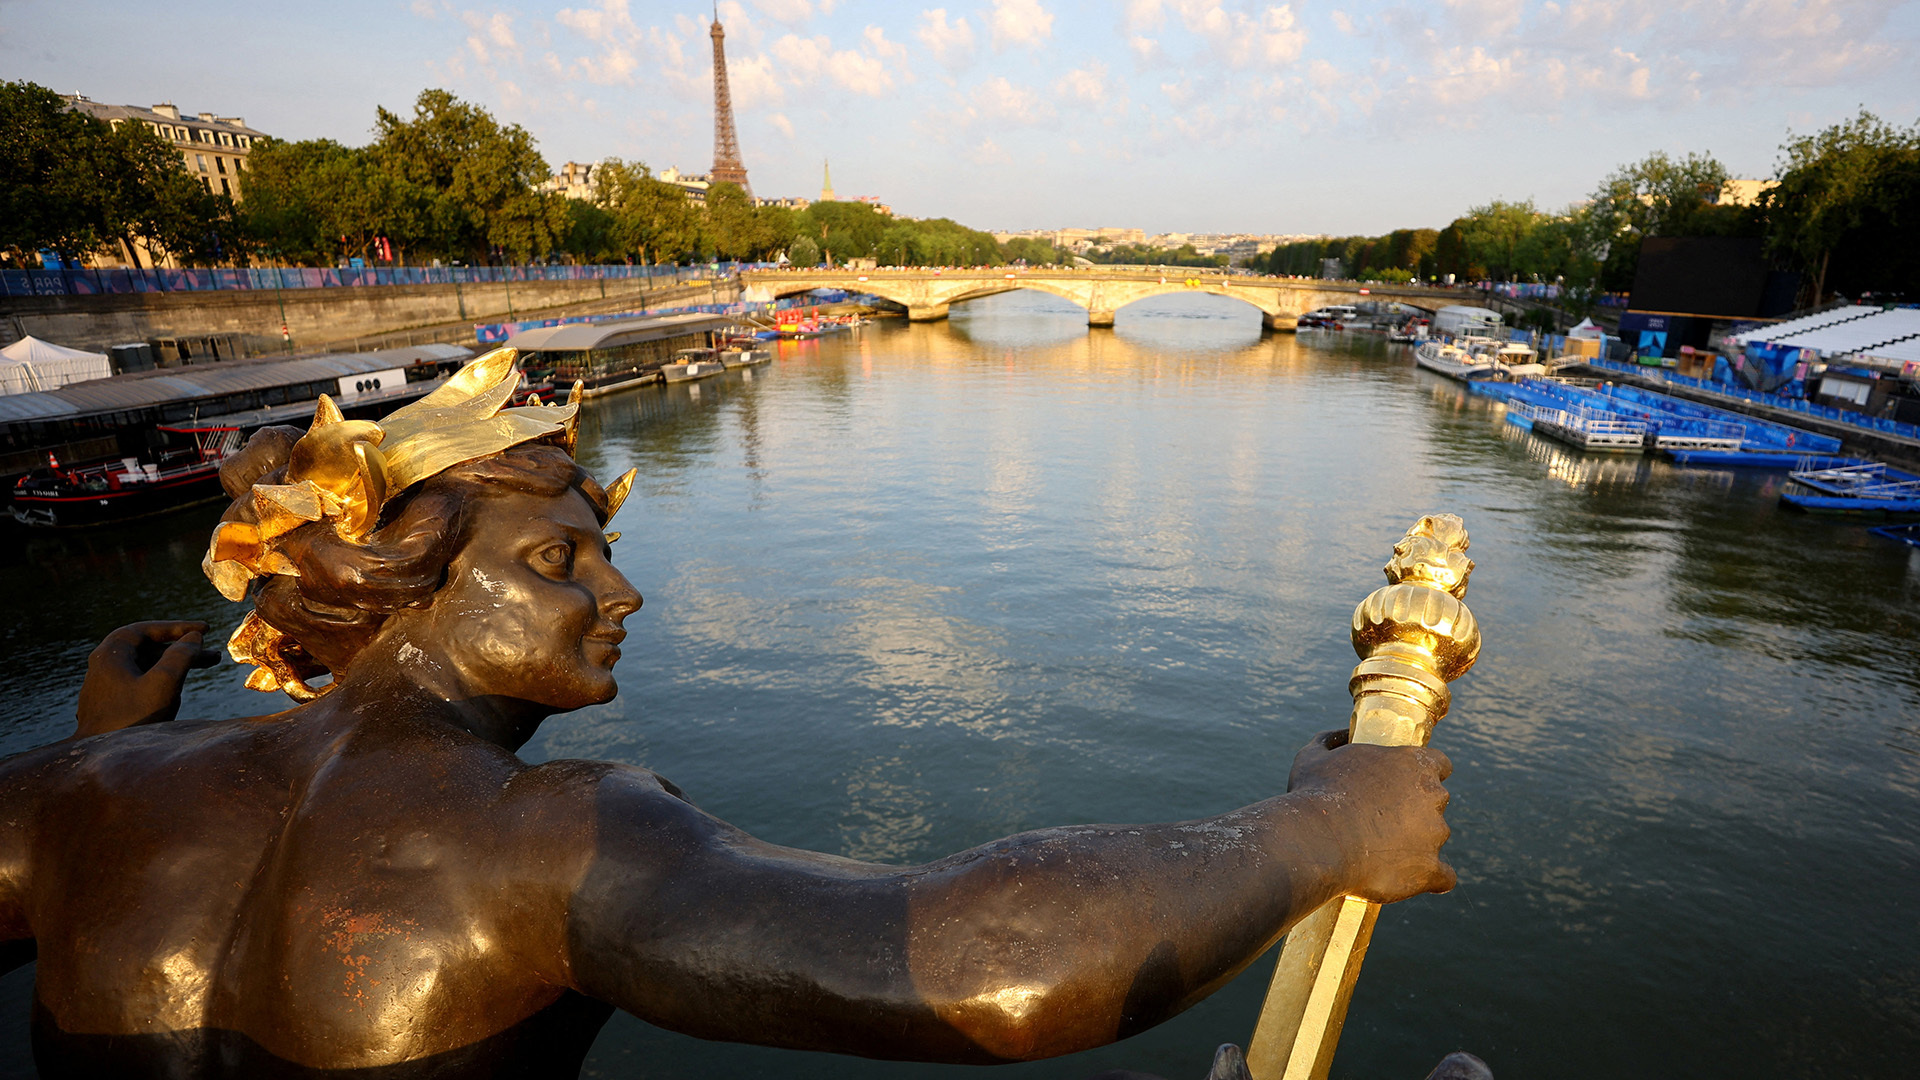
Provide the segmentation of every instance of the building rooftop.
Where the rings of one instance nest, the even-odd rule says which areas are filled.
[[[96,102],[80,94],[61,95],[70,107],[109,122],[116,120],[133,120],[157,126],[164,125],[211,129],[246,135],[250,138],[267,138],[267,134],[247,126],[243,117],[221,117],[209,112],[185,115],[173,103],[161,103],[146,107],[130,105],[114,105]]]

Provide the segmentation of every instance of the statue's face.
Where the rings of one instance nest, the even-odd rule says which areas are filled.
[[[478,507],[465,544],[448,567],[446,584],[416,621],[409,619],[405,634],[428,662],[434,658],[453,665],[459,685],[471,696],[500,696],[564,711],[611,700],[618,691],[612,673],[625,632],[621,621],[640,607],[643,598],[611,563],[606,538],[589,503],[575,490],[551,498],[514,492],[490,496]],[[401,664],[411,654],[400,648]]]

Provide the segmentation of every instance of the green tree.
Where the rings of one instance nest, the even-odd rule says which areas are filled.
[[[439,200],[430,192],[386,170],[373,152],[322,139],[287,143],[274,141],[258,143],[252,153],[246,201],[240,212],[252,243],[265,254],[294,263],[328,266],[341,257],[374,258],[376,240],[385,236],[393,246],[396,261],[404,261],[409,249],[434,249],[452,226],[432,218]]]
[[[33,265],[35,252],[45,247],[75,255],[91,251],[107,239],[98,201],[105,124],[69,109],[57,94],[45,87],[21,81],[0,83],[0,251],[23,265]]]
[[[1071,261],[1071,254],[1055,246],[1051,241],[1029,237],[1016,237],[1006,242],[1003,247],[1007,261],[1024,261],[1030,265],[1068,265]]]
[[[821,254],[819,247],[811,238],[803,235],[795,237],[787,248],[788,261],[795,267],[809,268],[819,265]]]
[[[1472,208],[1459,223],[1470,263],[1486,267],[1494,278],[1513,279],[1526,272],[1521,263],[1521,255],[1525,251],[1530,234],[1539,226],[1544,217],[1530,200],[1515,202],[1496,200],[1488,205]]]
[[[701,217],[682,189],[654,178],[644,163],[627,164],[614,158],[596,168],[596,202],[610,212],[614,219],[614,238],[620,251],[636,254],[643,263],[675,263],[692,254],[700,244]]]
[[[1888,124],[1864,109],[1857,117],[1806,136],[1792,137],[1783,145],[1778,184],[1765,194],[1768,251],[1810,273],[1816,303],[1825,297],[1830,283],[1849,293],[1870,288],[1920,294],[1920,123],[1904,129]]]
[[[1422,267],[1431,262],[1437,245],[1438,231],[1430,228],[1397,229],[1390,235],[1387,259],[1392,267],[1407,267],[1411,273],[1420,276],[1429,276],[1432,271]]]
[[[1678,161],[1664,152],[1655,152],[1641,161],[1623,166],[1609,175],[1591,197],[1592,221],[1610,237],[1629,230],[1642,235],[1689,235],[1694,222],[1718,197],[1730,175],[1712,155],[1691,153]]]
[[[568,226],[568,212],[559,197],[540,193],[536,187],[548,179],[548,169],[531,136],[517,124],[502,126],[483,108],[461,101],[443,89],[428,89],[417,96],[411,119],[378,108],[373,160],[382,170],[429,194],[434,205],[425,217],[450,231],[440,239],[450,249],[463,251],[482,263],[497,251],[519,260],[538,258],[552,250]]]
[[[773,246],[776,240],[765,232],[765,222],[757,213],[749,195],[738,185],[728,182],[715,182],[706,192],[704,245],[717,258],[723,260],[740,260],[755,259]]]
[[[819,243],[826,261],[837,264],[849,258],[866,257],[879,258],[881,241],[893,220],[872,205],[859,202],[833,201],[813,203],[802,215],[804,233]]]
[[[559,247],[575,262],[592,264],[618,260],[626,254],[619,245],[617,220],[611,211],[590,200],[568,198],[565,205],[568,215],[568,222]]]

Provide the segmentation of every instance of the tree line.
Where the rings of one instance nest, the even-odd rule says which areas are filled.
[[[55,92],[30,82],[0,83],[0,265],[33,266],[44,249],[74,259],[108,251],[138,265],[137,243],[186,265],[270,263],[329,266],[354,257],[372,264],[583,262],[673,263],[714,260],[773,260],[784,254],[801,266],[859,258],[909,265],[982,265],[1007,261],[1064,262],[1070,257],[1043,242],[1017,240],[1004,248],[987,233],[944,219],[898,219],[862,202],[816,202],[803,211],[757,205],[737,184],[713,183],[701,205],[639,163],[608,160],[596,167],[589,199],[540,190],[550,172],[530,133],[440,89],[422,91],[407,114],[377,108],[372,141],[356,148],[330,139],[256,141],[248,156],[239,199],[209,194],[188,171],[178,151],[143,123],[110,124],[69,108]]]
[[[0,82],[0,264],[37,265],[36,252],[45,249],[76,256],[109,248],[138,265],[137,245],[173,253],[186,262],[212,263],[230,257],[237,228],[233,200],[210,193],[186,170],[180,151],[143,124],[123,123],[117,127],[73,109],[53,90],[27,82]]]
[[[801,210],[758,205],[735,184],[713,184],[700,205],[639,162],[603,161],[586,200],[541,190],[550,172],[530,133],[440,89],[422,91],[407,114],[377,108],[371,142],[358,148],[327,139],[255,142],[238,200],[210,193],[189,173],[178,150],[141,122],[112,125],[71,108],[52,90],[27,82],[0,82],[0,265],[33,266],[44,249],[72,258],[110,252],[138,265],[141,246],[187,265],[330,265],[356,257],[372,263],[668,262],[789,259],[797,266],[868,258],[890,265],[1070,264],[1072,256],[1043,240],[1019,238],[1007,243],[948,219],[897,219],[864,202],[820,202]],[[1775,184],[1750,206],[1719,204],[1729,171],[1710,155],[1657,153],[1611,172],[1586,199],[1558,211],[1501,199],[1473,208],[1443,228],[1400,229],[1383,235],[1325,238],[1282,245],[1249,266],[1274,274],[1320,275],[1327,259],[1339,260],[1343,276],[1374,280],[1440,279],[1560,282],[1577,294],[1630,289],[1641,244],[1647,236],[1743,236],[1759,238],[1777,268],[1798,271],[1810,297],[1878,291],[1920,296],[1920,124],[1900,128],[1863,110],[1857,117],[1784,143]],[[1120,244],[1087,252],[1094,263],[1220,266],[1222,257]]]
[[[1588,198],[1560,210],[1543,210],[1532,201],[1492,201],[1471,209],[1442,229],[1402,229],[1385,235],[1326,238],[1283,245],[1253,263],[1255,269],[1277,274],[1319,276],[1325,259],[1339,260],[1344,276],[1367,280],[1483,280],[1559,282],[1578,292],[1630,290],[1642,242],[1648,237],[1739,236],[1757,238],[1775,267],[1801,273],[1804,300],[1874,291],[1920,298],[1920,123],[1902,128],[1863,110],[1858,116],[1810,135],[1790,137],[1782,147],[1776,182],[1749,206],[1718,202],[1731,177],[1723,164],[1708,154],[1669,155],[1660,151],[1608,174]]]

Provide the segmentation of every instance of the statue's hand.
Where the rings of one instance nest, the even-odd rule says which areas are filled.
[[[1289,791],[1322,796],[1342,854],[1348,893],[1385,904],[1425,892],[1446,892],[1454,886],[1457,875],[1438,853],[1451,834],[1442,814],[1450,798],[1442,784],[1452,771],[1446,754],[1428,747],[1349,744],[1345,729],[1318,734],[1296,757],[1289,779]]]
[[[200,645],[208,624],[197,621],[157,621],[138,623],[116,629],[89,655],[87,674],[78,699],[76,737],[86,737],[138,725],[171,721],[178,712],[186,672],[218,663],[220,653]]]

